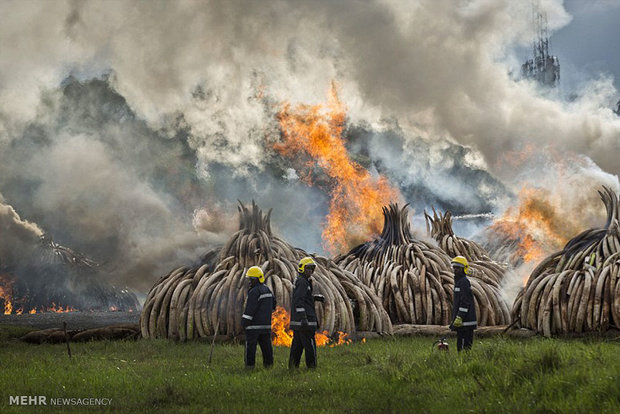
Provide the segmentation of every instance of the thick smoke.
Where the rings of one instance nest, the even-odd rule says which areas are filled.
[[[105,276],[107,272],[95,262],[80,253],[56,243],[35,224],[21,218],[12,206],[4,203],[0,194],[0,305],[6,311],[20,313],[62,308],[67,309],[72,308],[82,310],[114,310],[133,311],[139,308],[138,298],[133,293],[124,288],[110,283],[110,278]]]
[[[38,223],[54,237],[118,269],[118,275],[135,286],[146,287],[153,275],[195,259],[205,250],[222,242],[235,225],[234,201],[256,199],[264,208],[275,207],[273,223],[295,245],[312,251],[320,249],[320,226],[329,201],[324,193],[299,183],[294,170],[270,150],[279,133],[274,115],[284,102],[315,104],[324,101],[331,82],[335,79],[348,112],[350,149],[367,158],[366,166],[390,177],[418,209],[430,204],[464,213],[498,211],[512,200],[511,192],[519,188],[513,168],[497,162],[506,151],[520,151],[529,143],[552,148],[560,154],[584,154],[611,176],[589,175],[592,185],[613,180],[620,171],[616,156],[620,140],[620,120],[603,106],[619,95],[608,78],[595,79],[569,104],[525,81],[516,82],[510,76],[513,46],[525,46],[532,40],[529,2],[499,1],[338,1],[292,2],[282,1],[224,1],[132,2],[114,1],[2,2],[0,15],[12,17],[0,24],[0,39],[5,46],[0,61],[0,190],[22,216]],[[543,1],[553,31],[571,20],[559,0]],[[541,174],[520,174],[524,181],[537,183]]]
[[[250,164],[260,166],[263,160],[262,141],[270,129],[264,105],[253,97],[265,93],[277,102],[288,101],[314,103],[322,99],[333,78],[342,83],[343,99],[350,106],[352,118],[372,121],[381,116],[399,116],[402,125],[424,125],[426,131],[447,133],[456,140],[476,146],[489,159],[521,142],[543,142],[590,155],[603,168],[617,174],[617,166],[608,152],[617,146],[620,124],[609,110],[583,110],[538,96],[532,84],[512,82],[504,64],[511,46],[530,42],[530,6],[525,2],[495,1],[463,1],[361,2],[352,0],[341,2],[323,1],[308,3],[276,1],[252,2],[143,2],[128,7],[125,2],[82,2],[48,5],[35,13],[31,3],[6,3],[6,14],[25,15],[32,23],[24,26],[18,18],[3,29],[3,41],[16,40],[20,58],[10,56],[11,64],[3,67],[4,95],[25,111],[2,110],[4,117],[20,120],[31,119],[42,79],[48,87],[56,85],[66,69],[86,74],[112,68],[116,88],[128,101],[132,109],[154,127],[178,127],[179,121],[190,129],[202,162],[225,160],[240,167]],[[548,14],[551,30],[569,22],[570,18],[557,0],[542,2]],[[18,95],[18,84],[27,84],[26,90]]]
[[[40,108],[46,115],[30,123],[21,136],[0,154],[0,166],[3,194],[23,216],[38,223],[55,241],[81,251],[103,265],[119,279],[138,287],[148,287],[151,274],[165,271],[172,265],[196,260],[208,244],[222,242],[208,226],[196,230],[192,224],[192,205],[198,207],[203,199],[195,174],[196,156],[181,139],[170,139],[156,134],[134,116],[120,96],[109,89],[107,81],[97,80],[82,83],[69,78],[60,90],[46,96]],[[14,238],[3,235],[1,245],[11,245]]]
[[[399,186],[405,198],[420,215],[423,209],[433,206],[441,210],[450,210],[454,215],[486,213],[497,210],[510,199],[510,191],[496,178],[489,173],[479,152],[441,138],[431,141],[415,135],[406,136],[397,125],[388,125],[370,130],[355,128],[349,132],[350,152],[366,158],[370,168],[375,168]]]
[[[189,147],[191,138],[183,129],[171,137],[151,129],[133,113],[123,98],[110,88],[108,78],[82,81],[69,77],[59,90],[48,93],[40,107],[45,116],[30,123],[19,138],[14,140],[0,156],[0,168],[3,191],[23,216],[33,219],[58,243],[76,248],[99,262],[118,281],[143,289],[149,288],[152,277],[178,265],[194,263],[208,250],[222,244],[237,226],[235,201],[254,199],[264,206],[290,206],[274,210],[274,228],[287,238],[305,246],[320,248],[320,223],[326,212],[328,201],[323,193],[301,184],[274,160],[261,170],[249,164],[246,174],[241,174],[227,163],[211,163],[208,174],[201,174],[196,150]],[[5,233],[0,245],[12,246],[14,237]],[[32,256],[25,254],[21,257],[25,261]]]
[[[34,248],[43,234],[42,230],[34,223],[22,219],[12,206],[4,203],[2,195],[0,194],[0,239],[10,241],[10,243],[0,242],[0,269],[9,263],[15,263],[20,261],[29,252]]]

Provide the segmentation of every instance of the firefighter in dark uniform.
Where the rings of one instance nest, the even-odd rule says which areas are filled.
[[[246,368],[253,368],[255,364],[255,357],[257,344],[260,346],[263,358],[263,364],[266,368],[273,366],[273,350],[271,342],[271,317],[276,305],[274,296],[269,288],[264,283],[264,274],[261,268],[257,266],[252,266],[247,271],[246,276],[249,280],[249,289],[245,308],[242,318],[242,325],[245,329],[245,338],[246,338],[244,359]]]
[[[451,330],[456,330],[457,334],[457,349],[459,352],[463,349],[467,350],[471,349],[473,342],[474,331],[477,326],[476,314],[473,294],[470,282],[467,276],[469,269],[468,260],[462,256],[458,256],[453,259],[451,264],[454,272],[454,295]]]
[[[317,265],[311,257],[305,257],[300,260],[298,270],[299,274],[295,282],[292,299],[290,328],[293,332],[293,339],[290,352],[289,363],[289,368],[295,368],[299,367],[302,354],[305,350],[305,357],[307,368],[316,368],[317,360],[315,332],[318,328],[317,318],[314,304],[315,300],[322,302],[324,299],[322,295],[313,295],[313,287],[311,277]]]

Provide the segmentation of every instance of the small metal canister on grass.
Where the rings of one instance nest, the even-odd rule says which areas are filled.
[[[446,340],[445,338],[441,338],[441,339],[437,341],[433,344],[433,348],[435,348],[435,345],[437,350],[447,352],[449,351],[449,345]]]

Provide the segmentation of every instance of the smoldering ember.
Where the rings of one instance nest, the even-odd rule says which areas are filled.
[[[442,411],[464,398],[474,411],[615,411],[620,405],[617,373],[604,371],[615,364],[620,333],[620,59],[614,51],[619,37],[620,2],[564,0],[356,1],[299,2],[286,0],[244,1],[6,1],[1,2],[0,53],[0,339],[9,368],[0,384],[5,401],[108,401],[115,411],[198,411],[204,397],[213,411],[304,409],[308,411]],[[246,375],[243,366],[253,367],[256,332],[270,329],[275,361],[270,375],[259,368]],[[271,320],[252,328],[252,288],[261,284],[260,300],[273,297]],[[251,385],[272,399],[227,396]],[[297,344],[303,345],[309,370],[294,371]],[[117,385],[131,377],[144,380],[131,396]],[[269,367],[269,335],[258,342]],[[562,385],[585,400],[560,399]],[[332,392],[333,407],[314,394]],[[361,392],[360,377],[369,378],[368,393]],[[599,365],[573,367],[580,358]],[[309,304],[301,304],[301,284]]]

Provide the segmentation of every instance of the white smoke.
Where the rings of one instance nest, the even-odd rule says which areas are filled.
[[[20,216],[11,205],[5,203],[0,193],[0,267],[12,264],[19,260],[36,246],[43,232],[36,224],[23,219]]]
[[[379,116],[399,116],[402,125],[428,123],[427,129],[445,132],[458,141],[474,145],[488,160],[517,143],[529,142],[548,143],[591,156],[596,163],[615,174],[619,170],[608,149],[617,147],[620,124],[609,111],[595,107],[603,101],[589,96],[577,109],[539,96],[532,84],[512,82],[504,63],[512,45],[529,43],[531,31],[530,5],[526,2],[494,1],[359,1],[297,3],[277,0],[258,2],[217,1],[143,2],[130,5],[123,1],[54,3],[41,8],[26,2],[4,3],[4,15],[23,16],[2,29],[0,37],[15,52],[2,58],[2,102],[12,102],[1,109],[3,120],[24,121],[37,116],[34,111],[41,87],[53,87],[69,72],[87,73],[113,69],[115,86],[138,114],[156,128],[178,126],[179,116],[189,129],[207,174],[209,161],[224,160],[241,168],[249,164],[260,166],[264,159],[264,138],[272,132],[273,111],[267,110],[256,94],[265,93],[273,104],[285,101],[314,103],[322,99],[334,78],[341,83],[343,99],[349,106],[352,120],[376,121]],[[552,31],[571,21],[559,0],[542,2]],[[13,122],[2,122],[5,140]],[[614,93],[609,89],[596,95]]]

